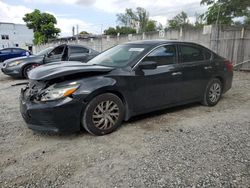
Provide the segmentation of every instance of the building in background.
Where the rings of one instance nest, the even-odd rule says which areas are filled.
[[[32,29],[28,29],[26,25],[21,24],[7,23],[0,22],[0,49],[11,47],[17,47],[25,49],[32,51],[33,41],[33,31]]]

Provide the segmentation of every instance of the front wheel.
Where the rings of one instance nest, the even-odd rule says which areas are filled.
[[[119,97],[115,95],[110,93],[105,93],[107,94],[102,94],[92,99],[88,104],[83,114],[82,121],[82,126],[90,133],[94,135],[99,135],[97,136],[108,134],[116,130],[121,124],[124,118],[125,112],[123,103]]]
[[[217,104],[221,97],[222,93],[222,84],[220,80],[216,78],[214,79],[212,79],[208,84],[206,88],[206,90],[204,94],[203,102],[202,103],[207,106],[213,106]]]
[[[28,74],[30,71],[40,65],[36,64],[31,64],[26,66],[25,66],[23,70],[23,77],[27,79],[28,79]]]

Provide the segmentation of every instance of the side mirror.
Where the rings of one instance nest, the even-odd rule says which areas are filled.
[[[153,61],[143,61],[145,62],[141,62],[139,65],[139,67],[141,70],[146,69],[156,69],[157,67],[157,63]]]

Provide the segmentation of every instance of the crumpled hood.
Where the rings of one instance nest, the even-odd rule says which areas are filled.
[[[78,73],[91,72],[108,72],[114,69],[115,68],[96,65],[87,65],[83,63],[79,62],[72,62],[68,61],[70,62],[59,62],[47,64],[40,66],[30,71],[28,75],[29,79],[34,80],[49,80],[60,77],[74,74]]]

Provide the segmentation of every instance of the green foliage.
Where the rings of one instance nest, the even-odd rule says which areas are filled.
[[[149,20],[146,26],[144,31],[146,32],[150,32],[155,31],[157,30],[156,21],[150,20]]]
[[[129,9],[125,9],[125,13],[123,15],[122,13],[118,14],[117,15],[117,21],[118,21],[120,25],[131,28],[137,28],[138,25],[139,31],[140,32],[151,31],[156,30],[156,25],[154,21],[150,20],[149,19],[149,14],[145,9],[141,7],[137,7],[136,10]]]
[[[82,31],[78,34],[83,35],[88,35],[91,34],[86,31]]]
[[[23,18],[23,19],[26,23],[26,24],[29,29],[33,29],[34,33],[34,44],[41,44],[46,42],[50,39],[56,38],[59,34],[60,33],[60,29],[55,27],[55,24],[57,24],[57,20],[56,19],[53,15],[46,13],[41,13],[40,10],[35,9],[32,13],[27,13]]]
[[[244,21],[244,25],[250,25],[250,13],[249,15],[245,17]]]
[[[209,6],[208,10],[204,15],[204,20],[206,20],[207,24],[216,24],[218,19],[218,23],[223,24],[232,24],[233,22],[233,18],[239,17],[246,16],[249,14],[250,5],[250,1],[248,0],[202,0],[201,3]]]
[[[103,32],[107,35],[117,35],[118,33],[123,34],[132,34],[136,33],[136,30],[130,27],[123,26],[121,27],[117,26],[116,28],[110,27],[106,30]]]
[[[203,13],[202,15],[196,13],[195,15],[196,19],[194,25],[195,28],[201,28],[205,25],[203,19],[203,15],[204,17]]]
[[[188,18],[187,13],[186,13],[182,11],[182,12],[178,14],[172,19],[168,20],[168,24],[169,28],[174,29],[180,29],[182,27],[193,27],[191,23],[190,25]]]

